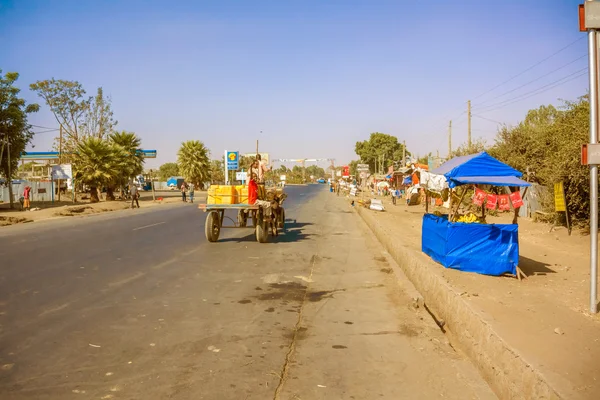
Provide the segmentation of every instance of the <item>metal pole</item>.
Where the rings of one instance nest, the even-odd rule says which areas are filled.
[[[598,255],[598,165],[590,165],[590,313],[597,313],[597,277]],[[597,40],[598,34],[596,30],[588,30],[589,59],[590,95],[590,144],[598,143],[598,42]]]

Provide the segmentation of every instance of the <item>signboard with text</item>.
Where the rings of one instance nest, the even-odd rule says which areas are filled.
[[[227,170],[238,170],[239,168],[239,152],[237,151],[226,151],[226,156]]]

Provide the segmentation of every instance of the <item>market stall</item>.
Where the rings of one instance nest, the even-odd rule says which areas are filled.
[[[444,189],[444,184],[437,176],[444,176],[449,191],[450,205],[450,215],[436,215],[426,212],[423,218],[422,235],[422,251],[436,261],[449,268],[489,275],[501,275],[507,273],[520,277],[521,272],[518,268],[519,257],[517,216],[519,207],[522,203],[520,192],[510,192],[509,187],[526,187],[530,184],[520,179],[522,173],[490,156],[484,152],[452,159],[431,172],[433,178],[427,180],[427,184],[435,185],[437,189]],[[495,209],[498,204],[501,210],[513,210],[515,217],[512,224],[485,224],[485,209]],[[467,190],[473,188],[473,203],[481,207],[483,216],[479,217],[472,215],[458,217],[458,211]],[[506,194],[486,193],[484,189],[492,186],[505,188]],[[457,192],[458,187],[462,187],[462,194]],[[454,207],[453,202],[458,198],[458,204]]]

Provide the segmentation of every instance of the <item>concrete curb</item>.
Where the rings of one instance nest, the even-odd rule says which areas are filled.
[[[408,278],[422,295],[426,306],[441,320],[445,322],[444,328],[450,332],[452,338],[460,348],[472,361],[500,399],[564,399],[546,380],[543,375],[526,361],[518,351],[505,342],[483,317],[446,281],[431,269],[437,265],[423,254],[408,247],[398,240],[393,240],[381,230],[375,214],[360,207],[356,207],[357,212],[384,247],[402,269]]]

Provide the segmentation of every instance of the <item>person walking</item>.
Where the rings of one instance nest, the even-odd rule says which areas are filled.
[[[185,202],[187,201],[186,198],[187,185],[185,181],[183,181],[180,188],[182,196],[182,201]]]
[[[190,203],[193,203],[194,197],[194,184],[192,183],[190,183],[188,191],[190,192],[188,194],[189,196]]]
[[[138,209],[139,207],[140,209],[139,200],[139,192],[136,184],[134,183],[133,183],[130,188],[131,202],[131,208],[134,209],[136,204]]]
[[[23,209],[27,211],[31,210],[30,209],[31,188],[30,186],[26,186],[23,193],[23,199],[24,197],[23,205]]]
[[[396,205],[397,193],[396,189],[394,187],[391,192],[392,200],[393,205]]]

